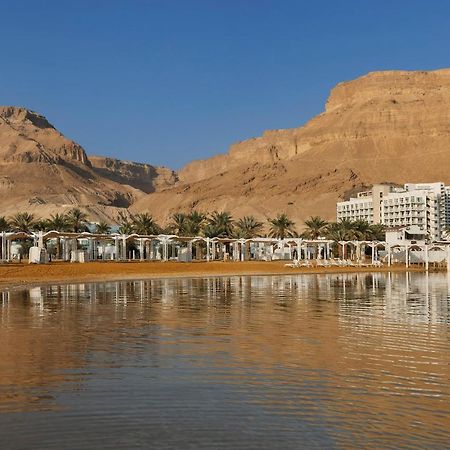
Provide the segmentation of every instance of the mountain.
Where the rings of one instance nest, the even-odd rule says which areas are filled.
[[[341,83],[332,89],[324,111],[301,127],[267,131],[261,136],[233,144],[228,152],[202,161],[193,161],[176,173],[170,169],[99,156],[88,156],[80,145],[65,137],[50,124],[45,117],[24,108],[0,107],[0,191],[2,198],[0,215],[8,215],[21,210],[31,211],[41,216],[78,206],[86,210],[93,219],[114,219],[121,208],[129,208],[131,212],[149,212],[163,224],[175,211],[190,211],[194,208],[201,211],[228,210],[236,217],[251,214],[264,220],[284,211],[300,226],[305,218],[311,215],[320,215],[327,219],[335,219],[335,202],[374,183],[390,182],[394,183],[443,181],[450,184],[450,68],[436,71],[390,71],[370,73],[355,80]]]
[[[230,210],[236,218],[249,213],[261,218],[272,217],[278,212],[285,211],[300,225],[306,217],[317,214],[329,219],[335,219],[335,203],[339,200],[374,183],[389,182],[401,183],[410,182],[443,181],[450,184],[450,69],[426,72],[392,71],[370,73],[355,80],[338,84],[331,92],[324,111],[300,128],[265,131],[262,136],[233,144],[228,153],[188,164],[178,173],[179,181],[175,186],[140,198],[130,208],[135,211],[149,210],[162,220],[175,211],[196,208],[203,211]]]
[[[106,158],[95,157],[91,160],[80,145],[65,137],[41,115],[24,108],[5,106],[0,108],[0,193],[2,197],[0,215],[9,215],[19,211],[30,211],[41,217],[75,207],[81,207],[94,219],[110,220],[116,217],[119,209],[128,207],[138,198],[148,192],[152,192],[151,186],[161,186],[175,182],[172,171],[143,164],[119,162]]]

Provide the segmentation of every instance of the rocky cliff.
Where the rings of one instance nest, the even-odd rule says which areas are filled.
[[[450,69],[427,72],[388,71],[371,73],[355,80],[338,84],[331,92],[324,111],[301,128],[267,131],[262,136],[234,144],[227,154],[189,164],[178,173],[180,181],[176,187],[141,198],[131,207],[136,210],[160,211],[158,205],[165,204],[168,210],[160,213],[161,219],[177,209],[188,210],[193,207],[203,210],[228,209],[236,215],[253,214],[262,218],[273,215],[278,211],[286,211],[300,224],[307,215],[318,214],[332,220],[335,215],[335,202],[345,196],[347,192],[378,182],[417,182],[441,180],[450,184]]]
[[[355,80],[338,84],[331,92],[324,111],[300,128],[265,131],[264,135],[232,145],[228,153],[205,160],[192,162],[177,173],[168,169],[103,157],[88,157],[81,146],[63,136],[43,116],[22,108],[0,107],[0,193],[2,197],[0,215],[26,209],[43,215],[76,205],[84,208],[94,217],[108,218],[116,217],[118,208],[130,207],[133,212],[149,211],[163,223],[176,211],[189,211],[193,208],[205,211],[230,210],[235,217],[251,214],[264,219],[284,210],[300,225],[306,217],[317,214],[334,220],[336,201],[365,186],[382,182],[408,182],[443,181],[450,184],[450,69],[426,72],[391,71],[370,73]]]
[[[140,196],[144,194],[143,191],[104,176],[96,170],[80,145],[64,136],[49,123],[46,118],[39,114],[24,108],[6,106],[0,108],[0,194],[2,199],[0,203],[0,215],[8,215],[20,211],[31,211],[42,217],[74,207],[81,207],[94,219],[110,219],[117,216],[117,209],[127,207]]]
[[[149,164],[127,161],[100,156],[90,156],[89,159],[96,173],[106,178],[121,184],[131,186],[145,193],[150,193],[161,190],[173,186],[178,180],[178,176],[173,170],[163,167],[153,166]]]

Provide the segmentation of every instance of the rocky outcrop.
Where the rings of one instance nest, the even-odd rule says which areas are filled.
[[[75,161],[84,165],[90,166],[89,160],[83,148],[78,144],[66,138],[49,123],[45,117],[27,109],[8,106],[0,107],[0,134],[1,138],[0,153],[0,159],[4,162],[18,162],[29,163],[33,162],[61,164],[67,160]]]
[[[20,210],[35,212],[39,216],[46,216],[52,213],[63,211],[75,206],[88,211],[93,218],[109,218],[117,216],[117,209],[130,206],[143,192],[101,176],[95,171],[83,148],[75,142],[65,137],[50,124],[45,117],[27,109],[26,108],[0,107],[0,192],[4,194],[2,198],[0,215],[12,214]]]
[[[147,193],[163,190],[174,185],[178,179],[177,175],[173,170],[163,167],[159,167],[148,164],[134,162],[99,156],[90,156],[89,158],[92,164],[94,171],[104,177],[121,184],[128,185]]]

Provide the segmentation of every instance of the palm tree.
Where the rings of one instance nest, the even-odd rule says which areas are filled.
[[[169,230],[173,233],[179,236],[185,236],[187,232],[188,226],[188,218],[186,214],[177,212],[179,213],[172,214],[172,221],[169,226]]]
[[[87,227],[86,223],[87,219],[87,214],[82,211],[78,208],[72,208],[67,214],[67,218],[70,231],[78,233],[80,232],[87,231]]]
[[[120,211],[117,218],[117,222],[119,225],[118,232],[121,234],[132,234],[133,232],[133,225],[129,215],[128,215],[122,211]]]
[[[333,240],[335,243],[342,241],[347,240],[348,235],[348,231],[345,226],[342,225],[342,222],[331,222],[333,223],[329,223],[327,227],[326,234],[327,239]]]
[[[40,219],[36,221],[35,222],[33,228],[34,231],[42,231],[44,232],[49,231],[49,220],[47,219]]]
[[[236,222],[234,232],[234,237],[248,239],[255,237],[260,235],[263,229],[263,223],[259,221],[253,216],[245,216],[241,218]]]
[[[9,230],[10,229],[10,225],[8,221],[4,216],[0,216],[0,232],[5,232]]]
[[[206,215],[198,211],[194,210],[187,215],[187,228],[186,232],[187,236],[198,236],[200,235],[206,219]]]
[[[12,216],[10,220],[10,226],[13,231],[20,231],[28,233],[32,230],[35,224],[35,218],[32,213],[24,212],[20,212]]]
[[[268,219],[270,226],[269,232],[269,236],[278,238],[283,239],[287,237],[291,237],[297,235],[294,227],[295,223],[289,219],[286,213],[282,213],[277,215],[277,217],[272,219]]]
[[[371,226],[367,221],[363,220],[355,220],[357,221],[353,221],[353,228],[355,231],[356,238],[359,240],[371,240],[372,238],[372,231]]]
[[[52,214],[48,220],[46,220],[46,227],[45,231],[54,231],[63,232],[71,230],[71,225],[70,220],[67,214],[58,213]],[[59,259],[61,254],[61,238],[58,236],[56,236],[56,251],[55,255],[56,259]]]
[[[370,227],[370,231],[371,235],[370,239],[373,240],[380,241],[384,241],[386,237],[386,229],[385,225],[381,224],[371,224]]]
[[[210,238],[216,237],[223,236],[221,228],[217,226],[210,223],[209,223],[204,226],[203,231],[204,236]]]
[[[66,214],[56,213],[55,215],[51,215],[50,217],[51,218],[46,221],[47,223],[47,230],[52,231],[60,231],[58,232],[68,231],[70,227],[69,218]]]
[[[333,230],[335,234],[338,229],[339,231],[338,235],[342,238],[339,240],[357,240],[361,232],[361,227],[359,232],[357,226],[354,221],[347,219],[343,219],[338,222],[330,225],[327,229],[327,238],[333,239],[329,236],[330,230]]]
[[[153,219],[151,215],[147,213],[139,213],[132,217],[133,231],[138,234],[145,235],[154,235],[159,234],[161,229]]]
[[[95,233],[100,234],[109,234],[111,230],[111,226],[107,223],[104,221],[100,221],[97,225],[96,223],[95,232]]]
[[[302,237],[309,239],[315,240],[321,237],[325,234],[328,222],[324,220],[318,216],[312,216],[304,222],[307,228],[302,234]]]
[[[327,238],[333,240],[336,244],[341,241],[347,241],[356,240],[360,239],[361,233],[367,228],[364,224],[355,222],[348,219],[342,219],[341,221],[334,223],[330,223],[327,228],[326,235]],[[338,247],[338,251],[340,254],[340,246],[336,246]],[[345,258],[345,254],[341,256]]]
[[[232,217],[229,212],[220,212],[214,211],[208,219],[208,223],[205,228],[205,235],[208,237],[227,237],[232,235],[234,226]]]

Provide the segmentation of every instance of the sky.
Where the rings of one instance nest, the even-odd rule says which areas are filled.
[[[226,151],[235,142],[260,135],[266,129],[298,127],[323,110],[330,90],[338,82],[352,79],[375,70],[430,70],[450,66],[450,2],[434,0],[296,0],[46,0],[0,1],[0,104],[24,106],[45,115],[52,124],[67,136],[82,145],[88,153],[179,168],[193,159],[203,159]]]

